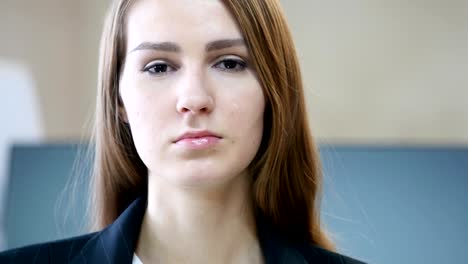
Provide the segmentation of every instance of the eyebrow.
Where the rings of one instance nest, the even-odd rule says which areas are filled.
[[[142,50],[155,50],[160,51],[180,53],[182,49],[179,45],[173,42],[143,42],[137,46],[137,47],[130,51],[130,53],[135,51]],[[205,49],[206,52],[211,52],[217,50],[224,49],[236,46],[246,46],[244,39],[240,38],[235,39],[223,39],[210,42],[206,44]]]
[[[246,45],[244,39],[240,38],[236,39],[228,39],[218,40],[208,43],[205,48],[205,51],[209,52],[212,51],[217,50],[224,49],[236,46],[244,46]]]
[[[158,43],[152,42],[143,42],[140,44],[135,48],[130,52],[132,52],[140,50],[156,50],[170,52],[176,52],[176,53],[181,51],[181,47],[176,44],[171,42],[162,42]]]

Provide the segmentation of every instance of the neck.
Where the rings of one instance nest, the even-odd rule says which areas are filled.
[[[238,177],[226,186],[200,190],[195,188],[177,187],[157,180],[158,176],[150,177],[148,188],[148,204],[142,225],[136,252],[144,263],[261,263],[261,252],[256,232],[251,193],[249,188],[250,184],[247,177]]]

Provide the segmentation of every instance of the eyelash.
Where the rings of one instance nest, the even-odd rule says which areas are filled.
[[[214,66],[214,67],[218,68],[222,71],[235,73],[236,72],[240,72],[246,69],[247,67],[247,63],[240,59],[230,58],[226,58],[217,62]],[[166,63],[162,61],[158,62],[152,63],[145,67],[142,71],[151,75],[164,75],[169,73],[170,72],[177,70],[177,68],[172,66],[167,63]],[[227,62],[232,63],[236,63],[234,67],[235,68],[226,68],[225,62],[226,64]],[[165,69],[158,69],[161,70],[165,70],[162,72],[156,72],[153,70],[157,67],[161,67],[161,66]],[[220,68],[216,66],[221,65],[224,64],[224,68]],[[168,68],[172,68],[172,69],[168,71]]]

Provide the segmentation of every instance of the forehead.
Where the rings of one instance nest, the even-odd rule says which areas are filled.
[[[217,39],[242,38],[240,31],[237,26],[236,22],[225,5],[220,0],[138,0],[131,8],[127,15],[127,38],[128,48],[137,45],[143,41],[169,41],[178,42],[182,45],[186,42],[190,42],[194,43],[201,42],[205,43]]]

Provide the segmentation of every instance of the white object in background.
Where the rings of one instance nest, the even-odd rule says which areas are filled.
[[[4,208],[6,204],[7,185],[7,171],[11,144],[19,142],[39,142],[43,137],[43,130],[38,96],[31,73],[26,66],[16,62],[8,61],[2,61],[0,58],[0,96],[1,100],[0,107],[0,122],[1,126],[0,131],[0,251],[6,248],[4,232]]]

